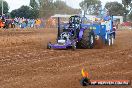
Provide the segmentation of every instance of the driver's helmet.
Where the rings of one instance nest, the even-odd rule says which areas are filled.
[[[80,22],[80,17],[78,16],[72,16],[74,17],[70,17],[69,22],[70,23],[75,23],[79,24]]]
[[[75,17],[75,21],[78,25],[80,22],[80,18],[79,17]]]

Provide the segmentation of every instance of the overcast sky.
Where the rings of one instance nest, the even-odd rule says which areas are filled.
[[[29,5],[30,0],[4,0],[8,2],[10,9],[9,11],[16,9],[22,6],[23,5]],[[70,6],[74,8],[79,8],[79,3],[84,0],[64,0],[62,1],[66,1],[66,3]],[[117,1],[121,3],[121,0],[101,0],[103,6],[104,6],[106,2],[115,1]]]

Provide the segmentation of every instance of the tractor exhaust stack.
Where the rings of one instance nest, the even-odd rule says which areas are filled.
[[[59,39],[60,35],[60,18],[58,16],[58,34],[57,39]]]

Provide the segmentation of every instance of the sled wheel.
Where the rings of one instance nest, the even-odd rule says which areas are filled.
[[[115,36],[111,35],[111,45],[115,44],[114,43],[114,37]]]

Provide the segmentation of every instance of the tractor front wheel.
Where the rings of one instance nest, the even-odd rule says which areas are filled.
[[[47,44],[47,49],[51,49],[51,46],[48,44],[52,44],[50,43]]]

